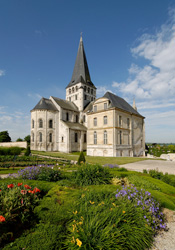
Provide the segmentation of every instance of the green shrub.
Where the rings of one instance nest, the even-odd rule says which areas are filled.
[[[160,186],[158,186],[155,184],[149,181],[149,179],[145,179],[140,177],[141,176],[134,175],[130,175],[129,177],[128,175],[128,179],[130,183],[135,185],[137,187],[148,189],[155,190],[159,190],[159,191],[161,190]]]
[[[0,147],[0,155],[19,155],[21,153],[22,149],[23,148],[17,147]]]
[[[81,151],[78,159],[78,165],[82,165],[81,164],[86,162],[86,161],[83,151]]]
[[[109,184],[113,176],[112,175],[107,168],[105,168],[100,165],[95,165],[85,164],[80,166],[77,171],[72,174],[72,176],[76,184],[81,186],[88,185],[94,185],[105,184]]]
[[[31,153],[30,146],[28,146],[25,152],[25,156],[30,156]]]
[[[162,179],[163,175],[163,173],[158,171],[159,170],[149,170],[149,174],[152,178],[161,179]]]

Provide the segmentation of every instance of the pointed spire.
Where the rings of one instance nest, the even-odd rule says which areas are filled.
[[[137,112],[137,109],[135,101],[135,96],[133,99],[133,107]]]
[[[95,87],[93,83],[91,81],[90,75],[89,71],[86,57],[84,49],[83,41],[82,37],[82,33],[81,31],[80,38],[80,39],[78,51],[76,59],[72,76],[71,80],[67,87],[73,86],[75,84],[79,82],[85,83],[91,86]]]

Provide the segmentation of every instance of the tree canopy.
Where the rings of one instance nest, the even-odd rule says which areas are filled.
[[[0,142],[11,142],[11,137],[9,135],[8,131],[3,131],[1,132],[0,133]]]

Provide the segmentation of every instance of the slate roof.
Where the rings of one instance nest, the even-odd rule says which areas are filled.
[[[62,99],[55,97],[52,96],[52,97],[55,101],[61,108],[70,110],[75,111],[79,111],[78,108],[73,102]]]
[[[49,99],[42,97],[40,101],[38,103],[32,110],[32,111],[35,110],[47,110],[58,111],[57,109],[50,99]]]
[[[83,125],[79,123],[75,123],[66,121],[61,121],[64,123],[71,129],[76,130],[87,131],[87,128]]]
[[[70,87],[74,85],[79,82],[85,83],[86,84],[92,87],[96,88],[92,82],[91,79],[89,71],[86,57],[85,53],[84,48],[82,37],[81,36],[80,41],[78,51],[75,63],[73,72],[72,77],[70,82],[66,88]]]
[[[135,109],[122,98],[113,94],[110,92],[106,92],[104,96],[102,97],[105,97],[109,99],[111,103],[111,107],[115,107],[128,112],[132,114],[135,114],[140,116],[143,117],[142,115],[138,113]]]

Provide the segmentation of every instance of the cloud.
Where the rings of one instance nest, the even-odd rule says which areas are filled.
[[[6,75],[5,74],[5,70],[0,69],[0,76]]]
[[[36,93],[28,93],[28,97],[29,97],[33,99],[38,100],[42,98],[42,96],[40,94]]]
[[[100,97],[104,95],[105,93],[109,91],[109,92],[113,93],[113,91],[109,89],[105,86],[100,86],[98,87],[97,85],[97,97]]]

